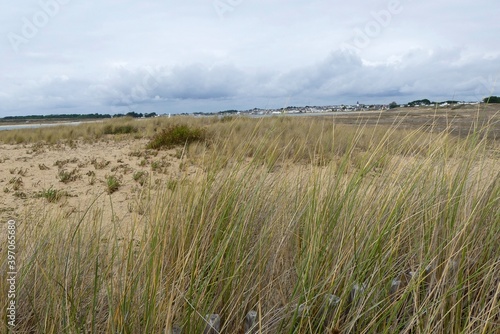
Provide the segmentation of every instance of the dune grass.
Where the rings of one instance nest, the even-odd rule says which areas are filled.
[[[398,124],[388,127],[349,126],[337,125],[330,120],[309,120],[277,117],[268,119],[192,120],[192,127],[204,127],[209,135],[206,140],[183,146],[185,162],[201,165],[204,171],[194,178],[181,178],[174,187],[154,188],[145,182],[144,199],[149,208],[147,216],[129,222],[103,221],[98,207],[90,203],[84,215],[68,218],[58,211],[29,212],[19,218],[18,239],[19,255],[17,333],[169,333],[173,325],[181,327],[183,333],[202,333],[206,325],[205,315],[215,313],[221,316],[221,333],[241,333],[244,316],[252,309],[258,312],[257,333],[493,333],[500,328],[500,171],[498,143],[491,142],[478,131],[465,138],[452,137],[447,131],[439,133],[399,129]],[[150,139],[163,128],[163,121],[154,120],[139,126],[138,134]],[[0,300],[6,300],[6,259],[4,255],[1,260]],[[0,316],[5,319],[5,304],[0,311]],[[2,322],[2,331],[7,331],[7,323]]]

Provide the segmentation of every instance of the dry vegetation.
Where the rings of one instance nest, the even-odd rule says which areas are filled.
[[[123,120],[70,127],[0,133],[1,185],[11,207],[1,207],[2,223],[11,218],[17,221],[18,272],[17,333],[170,333],[173,325],[182,328],[182,333],[203,333],[207,314],[218,313],[221,317],[221,333],[243,333],[243,319],[250,309],[258,312],[257,333],[496,333],[500,327],[500,144],[489,135],[495,126],[484,124],[466,136],[455,136],[447,130],[428,132],[428,126],[407,127],[404,118],[383,126],[360,120],[355,124],[342,124],[331,118],[274,117],[270,118],[160,118],[143,121]],[[0,300],[7,300],[5,236],[2,232]],[[181,125],[184,137],[167,132]],[[37,177],[42,179],[43,190],[35,186]],[[23,152],[17,161],[12,152]],[[0,315],[6,320],[4,303]],[[2,332],[7,330],[7,322],[2,323]]]

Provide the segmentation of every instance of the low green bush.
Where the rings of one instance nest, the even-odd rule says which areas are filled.
[[[175,125],[163,130],[159,133],[155,135],[147,145],[147,149],[159,149],[164,148],[168,149],[179,145],[183,145],[188,144],[193,142],[202,141],[206,140],[206,132],[203,128],[194,127],[186,125]]]

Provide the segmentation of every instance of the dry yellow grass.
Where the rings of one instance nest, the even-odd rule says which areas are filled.
[[[105,124],[82,125],[71,130],[45,129],[35,133],[0,134],[0,140],[9,143],[22,136],[22,144],[3,144],[0,153],[4,165],[16,164],[14,174],[2,176],[2,187],[13,188],[9,179],[21,177],[26,199],[14,197],[12,192],[4,194],[27,209],[2,212],[2,218],[18,221],[17,333],[168,333],[174,323],[186,333],[204,332],[206,314],[221,314],[221,333],[242,333],[243,319],[249,310],[258,311],[258,333],[323,333],[339,331],[349,333],[491,333],[499,328],[500,224],[500,154],[498,143],[479,133],[457,138],[448,132],[430,133],[417,129],[401,129],[396,125],[341,125],[331,119],[274,117],[261,119],[173,118],[119,123],[137,127],[137,133],[104,135]],[[145,150],[148,139],[172,123],[205,128],[207,140],[160,152]],[[41,197],[31,197],[35,171],[51,178],[62,192],[78,191],[80,205],[68,213],[65,209],[76,198],[68,197],[49,203],[50,192]],[[120,179],[119,189],[109,195],[104,180],[111,174]],[[64,184],[55,178],[61,168],[70,174],[83,176]],[[0,300],[7,300],[7,283],[2,270]],[[325,309],[325,297],[340,299]],[[28,160],[15,162],[15,151]],[[8,265],[2,249],[1,269]],[[1,308],[0,315],[5,320],[6,307]],[[9,329],[6,321],[1,330]]]

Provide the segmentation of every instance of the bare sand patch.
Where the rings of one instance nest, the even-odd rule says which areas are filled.
[[[177,150],[155,151],[145,151],[146,139],[133,139],[125,141],[101,141],[93,143],[85,143],[77,142],[70,145],[46,145],[34,144],[0,145],[0,189],[2,196],[0,207],[0,216],[3,221],[21,218],[31,211],[46,210],[56,207],[67,217],[84,214],[91,204],[100,211],[104,222],[137,220],[147,211],[141,203],[144,188],[152,184],[158,188],[168,182],[174,182],[196,174],[198,167],[182,163],[182,158]],[[116,190],[111,193],[108,188],[108,180],[111,176],[118,182]]]

